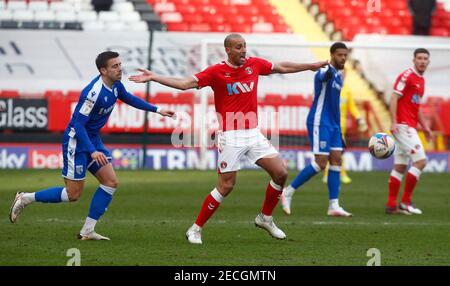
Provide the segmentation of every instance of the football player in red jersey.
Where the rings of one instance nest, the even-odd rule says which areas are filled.
[[[314,71],[328,64],[328,61],[307,64],[288,62],[273,63],[261,58],[247,57],[246,42],[240,34],[230,34],[223,40],[228,59],[220,63],[211,66],[193,76],[182,78],[175,78],[158,75],[150,71],[141,69],[142,74],[129,77],[131,81],[141,83],[152,81],[181,90],[210,86],[214,92],[215,107],[219,118],[220,128],[218,143],[218,184],[207,197],[194,224],[188,229],[186,236],[189,242],[195,244],[202,244],[201,232],[204,225],[217,209],[225,197],[232,191],[236,181],[237,172],[240,168],[240,158],[245,157],[268,172],[272,179],[268,185],[261,213],[256,216],[255,225],[268,231],[270,235],[278,239],[286,239],[285,233],[276,226],[273,221],[272,212],[279,200],[283,186],[287,178],[287,169],[277,151],[261,133],[258,128],[257,107],[257,91],[259,75],[269,75],[273,73],[292,73],[310,70]]]
[[[422,171],[426,165],[426,155],[423,146],[416,130],[417,123],[420,123],[428,140],[431,136],[431,131],[425,120],[420,108],[421,100],[424,94],[425,82],[423,75],[429,64],[429,59],[430,55],[428,50],[420,48],[414,51],[413,67],[406,70],[397,77],[390,103],[390,113],[392,117],[392,122],[391,131],[396,141],[396,149],[394,153],[394,168],[391,172],[389,180],[389,194],[386,209],[386,214],[422,214],[422,211],[414,206],[411,201],[412,194]],[[397,196],[399,192],[402,179],[406,171],[410,158],[413,162],[407,173],[404,192],[399,206],[397,206]]]

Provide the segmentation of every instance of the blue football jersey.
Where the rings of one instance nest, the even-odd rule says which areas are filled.
[[[340,94],[343,83],[342,72],[337,71],[333,66],[329,65],[320,69],[317,72],[314,79],[314,99],[307,118],[307,124],[319,126],[340,127]],[[331,73],[331,78],[327,80],[326,76],[329,69]]]
[[[84,115],[90,118],[84,126],[89,137],[92,137],[98,135],[100,130],[106,123],[116,103],[119,91],[122,90],[120,81],[115,82],[111,89],[104,85],[100,75],[99,75],[93,80],[82,90],[79,101],[74,111],[70,122],[68,128],[72,128],[80,115]]]

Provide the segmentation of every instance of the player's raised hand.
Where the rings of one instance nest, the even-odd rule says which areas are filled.
[[[312,63],[311,66],[310,70],[312,71],[316,71],[320,68],[324,67],[330,63],[327,61],[319,61],[321,62]]]
[[[95,161],[96,161],[98,165],[103,166],[109,163],[106,157],[102,152],[96,151],[91,154],[91,158]]]
[[[139,71],[142,73],[138,75],[133,75],[129,77],[129,80],[138,83],[144,83],[152,80],[153,73],[150,71],[146,69],[139,68],[138,71]]]
[[[174,111],[162,109],[158,111],[159,114],[163,116],[169,117],[173,119],[176,119],[176,113]]]

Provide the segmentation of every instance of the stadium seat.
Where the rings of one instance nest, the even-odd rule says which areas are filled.
[[[31,21],[23,21],[21,24],[21,28],[24,29],[38,29],[40,28],[40,24],[39,22]]]
[[[9,21],[13,20],[13,14],[11,10],[2,10],[2,12],[0,14],[0,21]]]
[[[49,9],[49,5],[47,1],[30,1],[28,5],[28,9],[32,11],[47,11]]]
[[[280,94],[275,94],[269,93],[267,94],[266,94],[263,100],[264,103],[269,104],[278,104],[282,102],[283,100],[282,95]]]
[[[45,90],[44,97],[48,99],[48,98],[53,97],[64,97],[64,95],[63,91],[59,90],[47,90],[46,92]]]
[[[27,2],[25,1],[8,1],[6,6],[8,10],[16,11],[17,10],[26,10],[27,8]]]
[[[211,30],[211,28],[209,24],[203,23],[194,23],[190,25],[190,29],[191,31],[202,32],[210,32]]]
[[[66,95],[66,97],[70,100],[78,100],[80,96],[81,92],[80,90],[69,90]]]
[[[55,21],[44,21],[42,25],[42,29],[61,29],[62,25],[62,23]]]
[[[19,91],[17,90],[1,90],[0,96],[4,98],[19,98],[20,96]]]
[[[167,29],[171,31],[190,31],[190,28],[188,24],[184,23],[167,23]]]
[[[5,29],[18,29],[19,27],[19,23],[18,21],[10,20],[3,20],[1,21],[0,22],[0,28]]]
[[[251,33],[252,31],[265,33],[270,32],[292,32],[269,1],[263,0],[254,1],[250,0],[194,0],[190,1],[180,0],[147,0],[154,10],[161,15],[161,21],[168,24],[167,26],[169,30],[184,30],[186,26],[180,25],[173,25],[168,23],[179,22],[170,17],[162,17],[162,12],[179,12],[182,16],[182,21],[189,24],[190,31],[205,32],[211,31],[218,32],[228,32],[232,31],[236,32]],[[252,27],[252,23],[258,24]]]
[[[36,11],[34,17],[35,21],[54,21],[56,18],[54,11],[47,10],[45,11]]]

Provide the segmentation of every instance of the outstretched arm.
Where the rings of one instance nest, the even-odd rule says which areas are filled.
[[[142,73],[139,75],[133,75],[129,77],[129,80],[138,83],[143,83],[151,81],[157,82],[163,85],[181,90],[185,90],[198,87],[197,81],[194,77],[178,78],[168,77],[156,74],[148,70],[144,69],[137,69]]]
[[[327,65],[329,61],[320,61],[322,62],[310,63],[305,63],[307,64],[302,63],[284,62],[275,63],[273,68],[272,73],[293,73],[305,71],[309,70],[314,71],[318,70],[318,69]]]
[[[119,99],[123,101],[123,102],[132,106],[138,109],[144,110],[152,112],[157,113],[163,116],[172,117],[176,114],[175,113],[174,111],[167,110],[160,108],[145,101],[140,98],[135,96],[130,93],[125,91],[126,92],[119,93]]]

